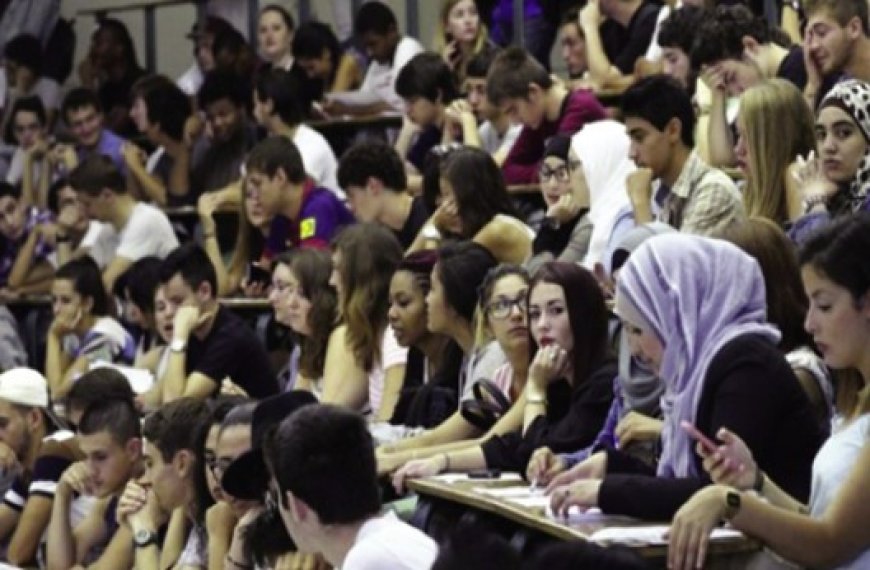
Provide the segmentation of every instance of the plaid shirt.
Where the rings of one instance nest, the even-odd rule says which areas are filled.
[[[694,150],[687,160],[676,183],[669,190],[661,184],[655,193],[655,203],[659,208],[656,218],[683,232],[701,235],[717,235],[735,221],[746,217],[741,195],[733,181],[723,172],[707,165]]]
[[[33,206],[28,213],[24,231],[18,240],[13,241],[0,237],[0,285],[6,285],[18,253],[35,227],[40,224],[53,222],[51,211],[43,211]],[[45,259],[54,249],[40,238],[34,252],[34,261],[40,261]]]

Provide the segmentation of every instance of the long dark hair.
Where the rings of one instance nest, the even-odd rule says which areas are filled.
[[[83,298],[92,298],[91,316],[108,316],[108,297],[102,279],[100,271],[95,261],[89,255],[69,261],[59,268],[55,276],[55,280],[68,280],[72,282],[74,290]]]
[[[587,269],[575,264],[555,261],[546,263],[540,267],[533,277],[529,287],[529,297],[540,283],[550,283],[562,287],[566,301],[566,306],[573,338],[573,371],[575,388],[602,364],[608,356],[608,314],[601,288],[594,276]],[[532,338],[533,353],[539,348]]]

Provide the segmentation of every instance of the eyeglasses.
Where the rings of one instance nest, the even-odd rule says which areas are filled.
[[[570,181],[570,176],[571,172],[567,164],[555,168],[551,168],[545,165],[539,169],[539,178],[541,182],[546,182],[555,179],[560,182],[566,182]]]
[[[526,313],[528,309],[528,303],[526,295],[513,299],[501,298],[487,305],[486,310],[490,317],[498,319],[503,319],[508,317],[513,312],[513,308],[517,307],[521,313]]]

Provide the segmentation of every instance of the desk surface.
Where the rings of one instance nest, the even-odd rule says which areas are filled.
[[[366,127],[373,128],[389,128],[401,127],[402,123],[402,114],[382,114],[359,116],[343,116],[326,119],[307,121],[308,126],[316,130],[341,129],[362,128]]]
[[[230,309],[243,310],[272,311],[272,306],[268,299],[262,298],[231,297],[218,299],[221,305]],[[47,294],[43,295],[30,295],[21,297],[7,302],[8,306],[27,307],[50,307],[51,303],[51,296]]]
[[[408,480],[408,487],[423,497],[431,497],[461,504],[503,517],[527,528],[538,531],[561,540],[589,540],[590,535],[599,530],[609,527],[650,526],[647,522],[620,516],[608,516],[594,522],[570,523],[553,519],[546,515],[543,507],[527,507],[502,498],[483,494],[473,489],[478,487],[498,488],[526,486],[524,482],[513,480],[504,480],[464,479],[449,483],[438,477]],[[714,555],[720,555],[751,552],[759,549],[758,542],[745,538],[715,540],[710,543],[709,552]],[[644,557],[660,557],[666,554],[666,546],[660,545],[639,544],[632,547]]]

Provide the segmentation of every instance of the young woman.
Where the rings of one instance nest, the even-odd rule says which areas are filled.
[[[679,233],[654,237],[637,248],[620,271],[615,308],[623,323],[624,342],[628,342],[634,356],[649,366],[665,383],[662,451],[656,470],[613,449],[600,452],[555,478],[550,485],[553,510],[562,514],[572,505],[584,507],[599,506],[604,512],[657,520],[671,517],[683,502],[706,484],[700,457],[693,453],[691,437],[680,425],[685,421],[704,434],[714,434],[726,424],[746,438],[768,472],[775,473],[788,488],[805,497],[809,490],[811,459],[824,437],[807,399],[783,354],[778,350],[779,332],[767,323],[763,277],[756,261],[731,243]]]
[[[744,92],[740,99],[740,114],[737,121],[738,138],[734,149],[738,166],[746,175],[746,186],[743,192],[747,215],[766,218],[780,225],[796,220],[803,213],[802,197],[792,167],[797,156],[806,156],[815,149],[812,114],[801,92],[789,81],[782,79],[772,79],[755,86]]]
[[[797,173],[805,200],[805,210],[808,214],[797,222],[790,236],[800,241],[816,227],[825,223],[829,218],[870,209],[868,197],[870,190],[870,83],[852,79],[836,84],[825,97],[818,109],[815,129],[818,146],[818,158],[808,160]]]
[[[345,228],[332,242],[332,272],[329,282],[337,292],[341,321],[330,337],[327,349],[329,356],[324,365],[322,402],[342,405],[351,409],[370,412],[375,421],[386,421],[391,418],[404,381],[407,349],[400,347],[388,322],[389,288],[390,280],[402,257],[401,247],[391,231],[378,224],[357,224]]]
[[[154,384],[150,390],[138,397],[143,411],[152,411],[160,407],[164,402],[163,391],[164,383],[163,379],[167,369],[170,354],[169,345],[172,339],[173,327],[173,308],[166,297],[164,285],[158,285],[154,293],[154,312],[155,334],[160,340],[159,345],[153,348],[140,359],[136,365],[151,372],[154,376]]]
[[[812,348],[812,338],[804,328],[804,321],[809,304],[806,294],[802,288],[796,252],[792,243],[775,223],[765,218],[749,218],[743,222],[731,226],[721,237],[735,244],[756,259],[760,265],[765,283],[768,321],[779,329],[782,336],[778,347],[786,356],[811,403],[817,419],[824,431],[829,431],[833,404],[833,389],[831,376],[822,359]]]
[[[322,84],[321,88],[324,93],[341,92],[355,90],[361,85],[366,64],[365,58],[354,48],[343,49],[331,27],[321,22],[311,21],[299,26],[293,40],[293,54],[300,67],[304,69],[309,78]]]
[[[332,271],[332,260],[327,252],[310,249],[300,249],[283,253],[276,258],[272,278],[272,287],[268,297],[275,312],[275,320],[293,331],[296,343],[285,377],[283,390],[300,389],[309,390],[318,396],[322,396],[322,381],[330,336],[335,328],[338,315],[336,291],[329,283]]]
[[[53,398],[63,398],[79,375],[87,371],[92,363],[99,361],[132,364],[137,348],[133,339],[113,317],[109,316],[109,303],[100,272],[93,260],[87,257],[70,261],[57,271],[52,287],[52,308],[54,319],[48,331],[45,366],[45,372]]]
[[[319,100],[322,94],[318,92],[320,86],[318,80],[311,80],[293,57],[293,48],[295,21],[289,12],[281,6],[276,4],[270,4],[261,9],[258,24],[258,41],[260,55],[265,63],[264,69],[280,69],[292,73],[299,83],[299,89],[297,93],[300,107],[303,113],[307,116],[311,108],[311,103],[315,100]]]
[[[590,444],[601,428],[612,400],[612,383],[616,373],[615,363],[608,356],[607,312],[602,292],[591,273],[574,264],[550,262],[542,266],[530,283],[527,297],[529,329],[537,352],[528,370],[528,379],[524,386],[522,402],[522,429],[493,437],[477,446],[444,453],[420,462],[412,462],[395,474],[394,485],[401,488],[405,478],[433,474],[445,471],[465,471],[487,467],[515,471],[524,469],[534,449],[545,445],[559,451],[566,451]],[[513,305],[524,300],[520,297],[501,301],[513,311]]]
[[[812,490],[807,504],[780,488],[781,481],[761,465],[758,454],[734,434],[730,425],[717,434],[722,444],[712,453],[703,450],[704,467],[717,484],[700,491],[679,510],[673,522],[669,552],[669,567],[679,570],[703,565],[709,531],[725,517],[733,527],[761,540],[774,553],[800,566],[851,569],[858,570],[870,566],[870,513],[867,509],[870,487],[870,418],[867,395],[867,380],[870,376],[869,346],[870,332],[870,267],[866,253],[870,247],[870,218],[866,213],[840,219],[821,230],[805,243],[799,255],[803,284],[811,303],[805,323],[827,365],[836,370],[854,369],[858,372],[853,381],[838,384],[837,410],[840,417],[836,431],[820,449],[813,462]],[[742,492],[755,488],[764,497]],[[768,567],[777,567],[767,556]]]
[[[465,79],[465,69],[470,59],[481,51],[495,49],[495,45],[489,40],[487,28],[480,18],[476,3],[472,0],[444,0],[441,9],[435,32],[435,51],[441,54],[444,60],[452,70],[460,85]]]
[[[480,379],[491,379],[496,369],[506,362],[506,356],[496,341],[475,346],[475,313],[479,303],[479,286],[484,280],[490,269],[496,266],[496,261],[485,248],[477,244],[466,242],[460,242],[442,247],[438,252],[438,260],[431,272],[431,288],[426,297],[427,325],[430,332],[447,336],[461,348],[463,355],[458,392],[460,401],[473,397],[473,387]],[[390,472],[410,460],[428,453],[430,447],[458,442],[480,435],[481,430],[462,416],[458,408],[446,421],[416,437],[407,439],[394,444],[378,448],[378,469],[382,472]]]
[[[138,328],[139,334],[134,362],[134,367],[149,368],[148,355],[155,355],[154,349],[165,343],[157,332],[155,313],[155,296],[160,280],[159,272],[162,261],[156,257],[151,256],[140,259],[136,262],[115,282],[115,296],[123,300],[124,321]]]
[[[432,246],[431,242],[439,243],[443,236],[472,241],[485,247],[499,262],[512,263],[523,263],[532,252],[534,232],[519,219],[507,193],[501,172],[489,154],[482,150],[470,147],[437,147],[441,157],[427,166],[424,181],[424,198],[430,210],[434,212],[409,249],[409,253]]]
[[[546,217],[533,243],[533,256],[526,264],[532,272],[538,266],[546,261],[554,260],[577,263],[584,260],[587,254],[593,227],[588,217],[588,191],[585,204],[578,203],[574,196],[572,179],[582,175],[579,168],[571,168],[572,162],[569,158],[571,138],[563,135],[556,135],[550,139],[546,147],[539,172],[542,196],[547,207]]]

